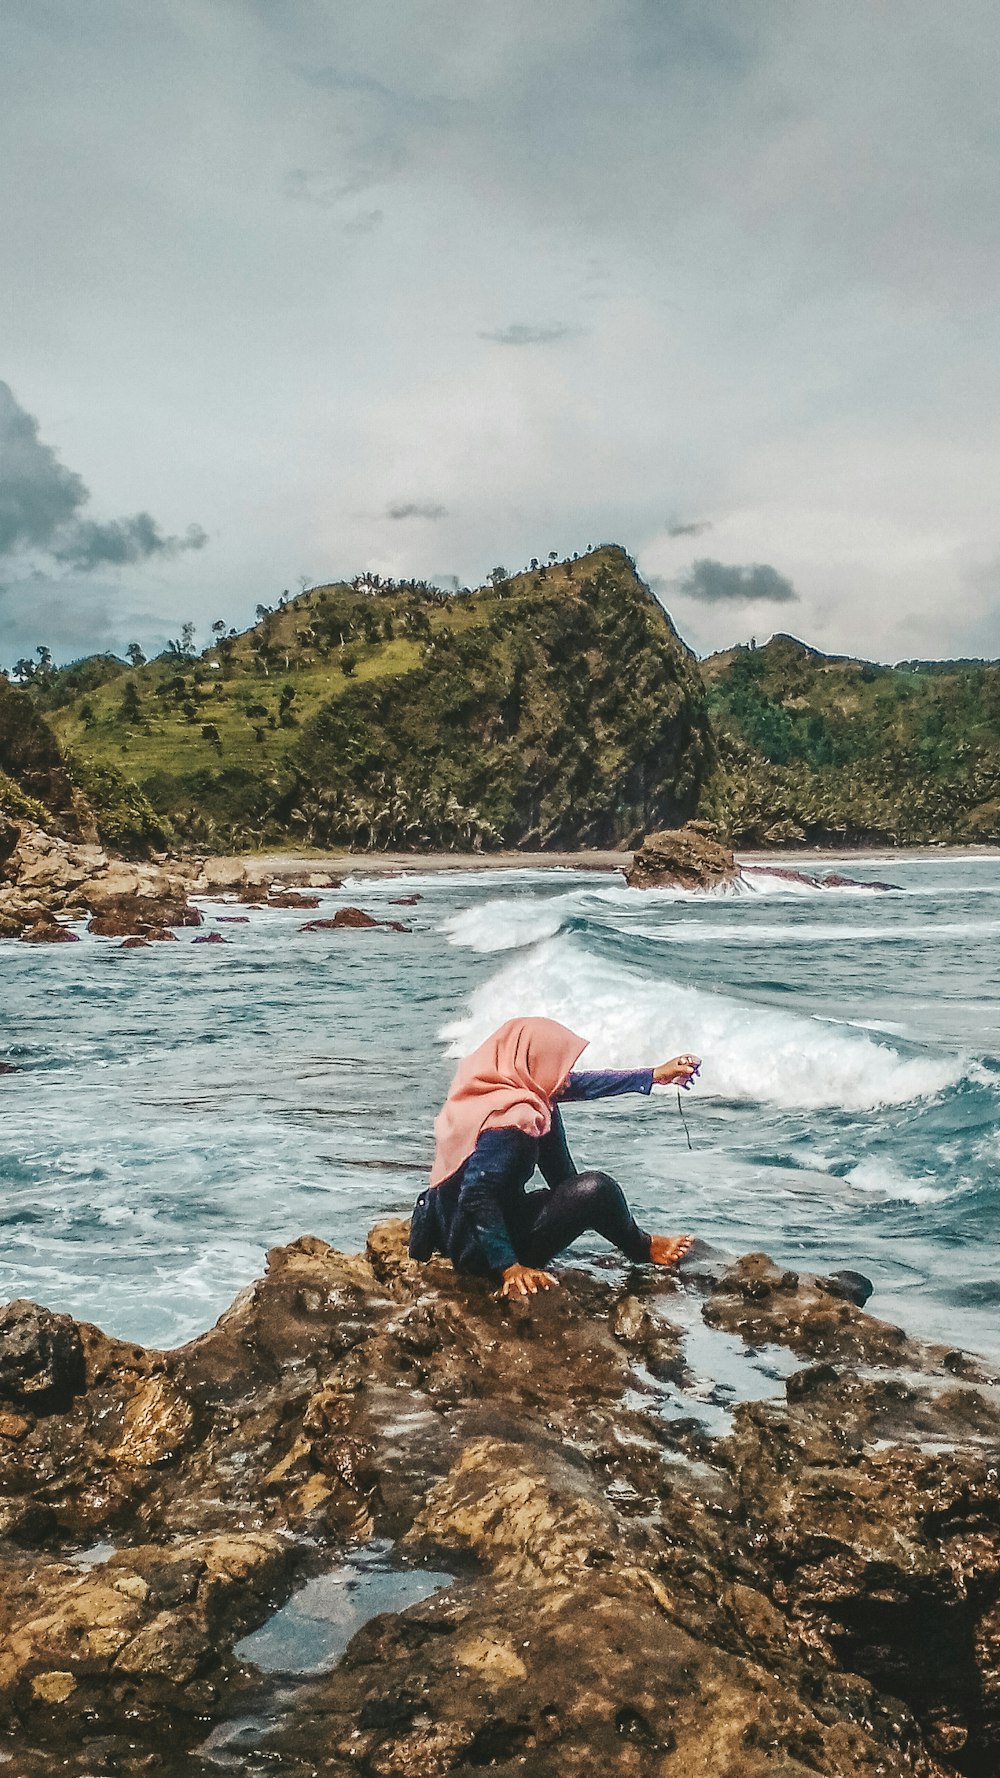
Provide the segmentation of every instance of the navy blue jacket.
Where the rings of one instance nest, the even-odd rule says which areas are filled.
[[[451,1259],[457,1269],[479,1272],[499,1272],[518,1262],[510,1224],[517,1221],[517,1204],[537,1167],[550,1188],[578,1172],[571,1157],[558,1104],[553,1104],[550,1132],[538,1139],[514,1127],[482,1130],[473,1153],[450,1178],[420,1194],[412,1214],[409,1249],[412,1258],[426,1260],[436,1251]],[[652,1069],[571,1073],[557,1099],[563,1102],[588,1100],[630,1093],[650,1094],[653,1084]]]

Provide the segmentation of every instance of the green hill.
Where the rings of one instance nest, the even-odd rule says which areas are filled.
[[[629,844],[648,829],[693,815],[716,760],[697,663],[621,548],[610,547],[509,578],[500,570],[477,592],[451,595],[419,583],[363,581],[314,588],[268,612],[247,633],[222,633],[202,655],[182,648],[139,666],[79,664],[34,686],[75,772],[101,816],[106,797],[121,799],[122,779],[131,781],[179,843],[223,850],[271,844],[546,847]]]
[[[737,844],[1000,842],[1000,662],[909,662],[893,667],[822,654],[791,637],[779,635],[758,649],[738,648],[701,663],[721,764],[705,805]]]
[[[267,611],[244,633],[216,629],[213,645],[198,655],[185,637],[155,661],[133,665],[103,654],[56,670],[47,661],[25,689],[0,688],[0,812],[44,803],[64,830],[92,808],[102,840],[127,852],[171,844],[217,850],[292,845],[420,848],[628,846],[648,830],[699,814],[739,845],[1000,842],[1000,662],[909,661],[893,667],[822,654],[788,635],[696,662],[620,547],[606,546],[578,560],[550,563],[512,577],[499,570],[476,592],[446,594],[423,583],[364,580],[314,588]]]

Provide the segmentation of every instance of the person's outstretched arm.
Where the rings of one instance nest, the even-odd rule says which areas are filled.
[[[630,1070],[572,1071],[557,1096],[561,1102],[582,1101],[633,1093],[649,1094],[654,1085],[676,1085],[685,1088],[689,1086],[700,1065],[699,1058],[688,1053],[652,1068]]]

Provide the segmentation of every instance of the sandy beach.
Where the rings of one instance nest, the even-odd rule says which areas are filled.
[[[631,851],[528,852],[512,850],[487,853],[435,852],[431,853],[315,851],[280,851],[213,857],[203,860],[203,870],[215,886],[235,884],[244,876],[294,882],[313,874],[380,877],[410,873],[558,869],[602,872],[628,870],[633,855]],[[819,868],[849,858],[865,866],[907,858],[1000,857],[1000,847],[981,845],[957,846],[860,848],[737,852],[737,862],[742,865]]]

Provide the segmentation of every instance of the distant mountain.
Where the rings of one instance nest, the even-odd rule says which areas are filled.
[[[762,647],[732,649],[701,662],[721,763],[704,805],[737,845],[1000,842],[1000,662],[908,662],[892,667],[821,653],[790,636],[778,635]]]
[[[609,545],[576,560],[545,564],[513,577],[499,569],[478,592],[447,594],[421,583],[364,580],[314,588],[267,611],[247,633],[223,632],[200,656],[182,649],[131,669],[102,657],[31,683],[100,816],[100,772],[131,779],[178,843],[217,850],[280,843],[411,847],[517,845],[531,848],[629,845],[650,829],[692,816],[716,765],[705,692],[696,661],[622,549]]]

